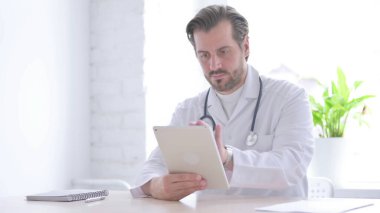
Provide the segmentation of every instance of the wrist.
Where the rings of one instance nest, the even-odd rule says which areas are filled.
[[[146,194],[144,195],[151,196],[151,191],[150,193],[151,189],[150,191],[151,183],[152,180],[149,181],[145,183],[145,184],[141,186],[142,191]]]
[[[227,145],[224,146],[226,153],[226,159],[223,163],[223,166],[226,166],[232,161],[233,155],[232,147],[231,147]]]

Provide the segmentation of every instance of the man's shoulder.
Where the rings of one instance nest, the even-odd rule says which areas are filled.
[[[178,104],[177,109],[185,109],[190,108],[194,106],[202,105],[204,103],[206,94],[208,90],[205,90],[191,97],[185,99]]]
[[[276,94],[279,96],[287,97],[295,95],[302,93],[305,93],[305,89],[296,84],[286,80],[276,79],[270,77],[264,76],[263,75],[263,80],[264,88],[267,92],[271,93]]]
[[[188,125],[190,121],[194,121],[200,118],[203,112],[203,108],[206,94],[207,90],[204,92],[202,92],[192,97],[188,98],[184,100],[178,104],[172,118],[171,123],[173,125]]]

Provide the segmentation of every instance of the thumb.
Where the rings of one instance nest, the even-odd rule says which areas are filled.
[[[223,145],[221,134],[222,136],[222,128],[220,124],[217,124],[215,128],[215,130],[214,134],[216,143],[219,151],[221,155],[222,159],[224,159],[225,152],[224,143]]]

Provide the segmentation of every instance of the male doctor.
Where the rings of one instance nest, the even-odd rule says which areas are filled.
[[[253,67],[247,64],[250,49],[248,33],[248,24],[246,19],[230,6],[213,5],[202,9],[188,24],[186,29],[188,38],[194,48],[196,56],[202,68],[205,77],[210,84],[211,88],[179,104],[171,120],[171,125],[184,126],[191,124],[206,125],[206,120],[213,120],[215,124],[215,137],[217,145],[230,185],[229,190],[204,190],[207,186],[207,181],[198,174],[169,174],[158,147],[153,151],[143,167],[137,179],[136,186],[130,190],[134,197],[150,197],[166,200],[179,200],[196,191],[230,194],[266,196],[288,196],[307,197],[307,169],[313,154],[312,118],[307,95],[304,90],[288,82],[270,79],[260,75]],[[212,118],[205,118],[205,113]]]

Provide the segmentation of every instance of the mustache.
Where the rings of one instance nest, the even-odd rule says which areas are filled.
[[[226,70],[218,69],[219,70],[214,70],[209,72],[209,77],[213,76],[211,75],[223,74],[227,74],[227,71]]]

